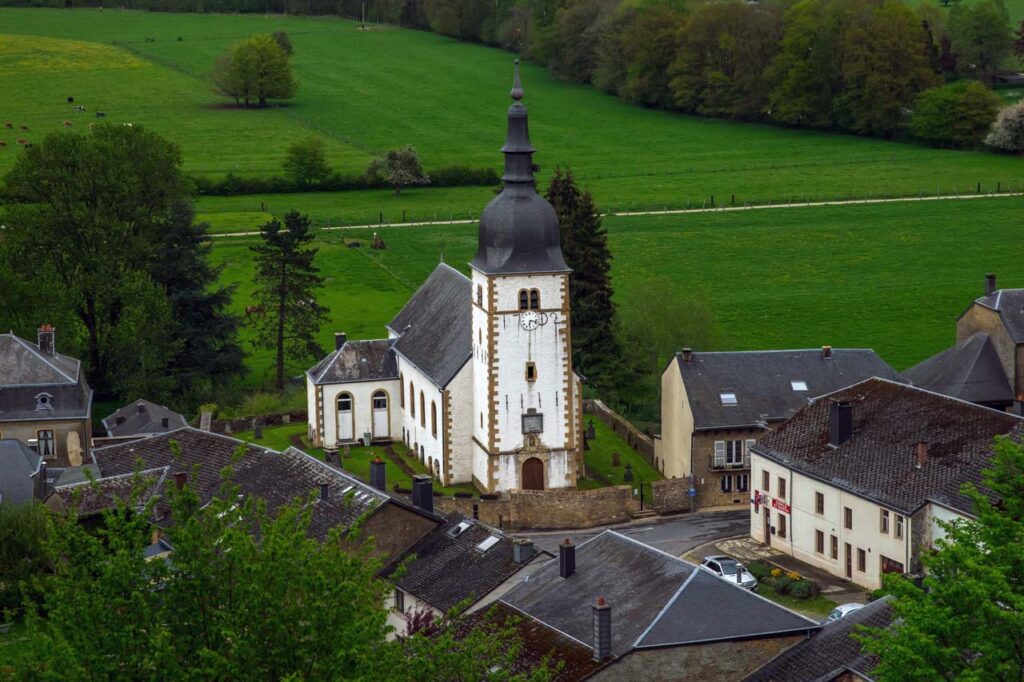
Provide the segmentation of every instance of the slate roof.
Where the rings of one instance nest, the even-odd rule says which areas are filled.
[[[82,373],[79,361],[59,353],[49,356],[41,352],[37,345],[9,333],[0,335],[0,421],[26,421],[89,418],[92,393]],[[37,395],[47,392],[52,398],[47,409],[38,409]]]
[[[132,435],[161,433],[177,429],[188,425],[186,418],[164,406],[156,404],[144,399],[140,399],[121,408],[102,420],[108,436],[113,437],[119,437]],[[168,426],[164,427],[162,423],[163,418],[168,419]],[[117,424],[119,416],[124,418],[123,423]]]
[[[392,347],[394,340],[366,340],[364,341],[347,341],[341,348],[334,351],[309,370],[307,374],[315,385],[391,379],[398,379],[397,359]]]
[[[94,449],[93,457],[104,477],[133,472],[140,460],[144,468],[169,467],[171,474],[182,471],[191,473],[196,465],[199,473],[189,481],[196,489],[202,503],[207,503],[219,492],[221,485],[220,471],[232,462],[233,454],[240,446],[244,446],[244,455],[234,465],[234,480],[243,494],[254,495],[266,500],[268,509],[272,510],[297,498],[306,498],[312,493],[319,495],[321,482],[329,485],[327,498],[314,500],[310,531],[315,537],[324,538],[329,530],[336,526],[349,527],[365,513],[371,513],[391,498],[386,494],[341,471],[294,448],[280,452],[242,443],[237,439],[186,427],[175,431],[121,444]],[[171,442],[180,444],[181,460],[175,458],[171,449]]]
[[[904,372],[903,376],[916,386],[973,403],[1011,403],[1015,397],[1007,378],[996,350],[988,334],[983,332],[976,332],[956,345],[933,356]]]
[[[607,530],[576,548],[576,572],[565,580],[559,577],[559,559],[553,559],[507,593],[501,601],[588,646],[593,642],[592,606],[599,596],[605,597],[612,609],[612,654],[619,657],[632,649],[694,644],[711,641],[751,638],[815,630],[818,624],[713,575],[692,564],[613,531]]]
[[[406,561],[412,559],[395,585],[444,612],[467,600],[472,604],[485,596],[525,566],[513,561],[513,540],[499,531],[453,512],[445,523],[424,536],[405,552],[394,559],[380,574],[387,579]],[[478,544],[492,537],[498,538],[498,542],[485,551],[478,549]],[[468,524],[468,528],[456,536],[451,533],[462,523]]]
[[[885,596],[838,620],[824,625],[820,631],[809,639],[799,643],[783,652],[744,679],[744,682],[814,682],[830,680],[843,671],[852,671],[868,677],[878,662],[876,657],[862,652],[860,643],[850,637],[859,626],[885,628],[890,626],[894,618],[890,596]]]
[[[471,282],[465,275],[443,263],[438,265],[424,283],[414,294],[405,306],[388,325],[388,329],[398,337],[394,344],[394,350],[426,375],[439,387],[446,386],[472,355],[471,312]]]
[[[51,507],[56,499],[61,510],[69,510],[75,508],[80,518],[91,516],[113,507],[120,501],[128,502],[135,490],[140,489],[139,497],[135,501],[137,507],[142,508],[152,496],[160,494],[169,469],[166,465],[139,471],[137,477],[135,472],[126,473],[90,481],[61,485],[54,488],[47,502]]]
[[[527,676],[547,659],[553,682],[568,682],[582,679],[603,667],[607,662],[594,662],[592,649],[534,619],[526,617],[507,604],[497,602],[458,621],[455,638],[462,638],[472,629],[481,628],[488,632],[501,633],[511,624],[519,638],[521,646],[511,664],[511,669],[506,671],[514,675]]]
[[[16,439],[0,439],[0,503],[20,503],[29,501],[33,498],[36,485],[35,481],[41,470],[42,457]]]
[[[975,299],[975,303],[991,309],[998,312],[1009,335],[1015,343],[1024,343],[1024,289],[1000,289],[991,294]]]
[[[745,351],[741,352],[692,352],[690,363],[685,361],[681,352],[676,357],[694,418],[695,429],[712,429],[755,426],[763,420],[772,421],[786,419],[806,404],[809,398],[827,393],[874,376],[897,380],[900,376],[871,349],[833,349],[827,359],[821,349],[806,350]],[[736,405],[722,405],[721,393],[733,393],[736,397]],[[794,391],[792,381],[804,381],[807,386],[807,391]]]
[[[1019,435],[1024,421],[1013,415],[876,377],[815,400],[752,447],[755,452],[799,472],[910,515],[932,498],[966,513],[971,513],[971,503],[956,491],[963,482],[982,483],[981,470],[988,466],[994,436],[1002,434]],[[852,402],[854,434],[848,441],[835,448],[829,444],[829,398]],[[919,441],[928,442],[927,462],[920,468],[916,468],[916,448]]]
[[[60,353],[49,356],[39,350],[38,345],[19,338],[12,333],[0,334],[0,387],[30,385],[35,386],[61,384],[72,385],[78,383],[81,362]]]

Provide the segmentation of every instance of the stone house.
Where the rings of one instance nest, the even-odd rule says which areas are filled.
[[[872,590],[880,586],[884,572],[919,573],[920,553],[944,535],[938,521],[972,517],[972,503],[958,491],[964,482],[981,483],[981,471],[989,465],[996,435],[1020,436],[1024,423],[1020,417],[888,380],[872,378],[815,400],[752,447],[751,537],[813,566]]]
[[[688,349],[676,354],[662,374],[661,437],[655,441],[656,464],[667,478],[690,478],[694,507],[748,504],[753,486],[750,476],[750,450],[755,442],[806,404],[811,397],[824,394],[873,376],[896,379],[897,373],[872,350],[852,349],[834,349],[826,345],[820,349],[734,352],[694,352]]]
[[[55,351],[55,330],[49,325],[43,325],[38,330],[37,343],[32,343],[9,333],[0,335],[0,438],[13,438],[38,451],[48,469],[81,465],[92,438],[91,414],[92,390],[87,384],[80,361]]]
[[[996,275],[988,273],[985,278],[985,294],[970,304],[956,322],[956,344],[907,370],[903,375],[917,386],[997,409],[1013,408],[1017,414],[1022,414],[1021,401],[1024,396],[1024,289],[996,289]]]

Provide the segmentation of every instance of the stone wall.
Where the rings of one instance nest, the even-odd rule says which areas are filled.
[[[650,507],[660,514],[668,514],[691,510],[691,500],[688,494],[689,488],[689,480],[685,478],[665,479],[651,482],[652,499]]]
[[[252,430],[255,418],[251,417],[229,420],[216,419],[211,421],[210,431],[214,433],[229,435],[243,431]],[[264,427],[296,422],[307,422],[307,412],[303,410],[284,414],[265,415],[258,418]],[[199,419],[197,418],[192,425],[199,428]]]
[[[638,502],[633,498],[630,486],[624,485],[583,491],[571,489],[538,491],[528,490],[511,490],[504,498],[493,500],[474,498],[435,498],[435,509],[441,513],[457,511],[469,517],[474,517],[474,509],[480,521],[499,528],[513,530],[545,530],[585,528],[627,522],[638,508]]]
[[[620,415],[609,408],[599,400],[587,399],[584,403],[584,412],[598,417],[616,433],[653,465],[655,453],[653,440]]]

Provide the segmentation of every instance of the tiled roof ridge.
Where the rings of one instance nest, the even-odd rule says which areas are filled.
[[[206,435],[215,437],[234,442],[238,445],[245,445],[251,448],[273,454],[280,454],[281,451],[247,442],[231,436],[210,431],[205,431],[197,428],[190,425],[186,425],[170,431],[155,434],[147,435],[143,437],[120,443],[114,443],[96,448],[92,448],[92,452],[96,452],[113,448],[142,443],[156,439],[164,438],[170,440],[172,435],[182,432],[186,432]]]
[[[995,408],[989,407],[920,387],[875,376],[861,381],[828,394],[812,399],[808,406],[821,400],[842,393],[862,384],[870,382],[882,382],[908,390],[915,391],[945,400],[952,401],[971,409],[1001,415],[1017,421],[1024,421],[1024,417],[1012,414]]]
[[[755,349],[728,351],[692,351],[693,355],[697,355],[754,354],[781,353],[801,353],[805,352],[822,353],[822,347],[815,348],[772,349],[767,349],[759,350]],[[833,347],[831,349],[832,353],[839,352],[870,352],[875,353],[874,349],[870,348],[848,347],[839,348]],[[675,356],[683,356],[682,351],[676,351]]]
[[[61,355],[75,363],[76,369],[76,377],[71,377],[63,370],[48,359],[45,354],[40,351],[37,346],[23,339],[11,332],[0,336],[9,336],[15,341],[22,345],[46,364],[72,383],[78,383],[77,375],[80,374],[80,369],[81,361],[62,354]]]
[[[95,483],[109,482],[124,478],[128,478],[137,475],[141,476],[158,472],[163,472],[157,484],[161,482],[170,468],[170,465],[165,465],[127,473],[101,477],[55,486],[53,491],[59,491],[68,490],[72,488],[88,485]]]

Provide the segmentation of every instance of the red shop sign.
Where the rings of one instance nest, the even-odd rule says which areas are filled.
[[[787,514],[791,512],[791,507],[786,503],[775,498],[771,499],[771,506]]]

